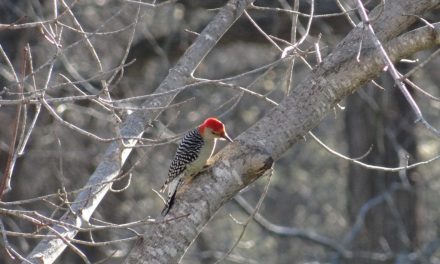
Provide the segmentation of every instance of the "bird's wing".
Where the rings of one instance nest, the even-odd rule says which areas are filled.
[[[202,147],[203,147],[204,142],[197,130],[192,130],[185,134],[181,142],[178,147],[174,158],[171,163],[168,174],[168,177],[162,189],[165,189],[168,184],[177,177],[185,171],[187,165],[191,163],[196,160]]]

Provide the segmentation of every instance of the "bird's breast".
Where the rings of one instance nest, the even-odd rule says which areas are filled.
[[[203,169],[204,166],[213,153],[215,146],[215,141],[210,142],[208,141],[203,145],[198,156],[187,168],[188,175],[192,175],[196,174]]]

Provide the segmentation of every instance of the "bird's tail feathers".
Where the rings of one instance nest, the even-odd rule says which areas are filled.
[[[168,198],[167,202],[161,213],[162,216],[166,216],[174,203],[175,199],[175,195],[176,193],[175,191],[173,195],[172,193],[172,196]]]
[[[169,183],[168,194],[167,201],[164,208],[161,213],[162,216],[166,216],[174,203],[175,199],[175,196],[177,192],[177,190],[180,185],[182,181],[182,179],[175,179]]]

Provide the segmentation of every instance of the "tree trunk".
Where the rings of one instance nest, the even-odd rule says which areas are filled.
[[[378,205],[371,207],[365,217],[364,227],[354,244],[354,248],[378,252],[390,250],[395,253],[406,252],[414,248],[417,241],[417,196],[414,177],[416,171],[408,170],[407,175],[366,169],[350,163],[348,178],[348,209],[350,220],[354,224],[362,207],[366,208],[373,203],[372,198],[382,195],[384,197]],[[350,98],[347,103],[346,126],[349,153],[351,157],[359,157],[365,154],[371,146],[371,151],[362,161],[367,163],[393,167],[403,166],[407,156],[409,157],[409,162],[416,160],[416,140],[414,136],[414,124],[415,116],[401,92],[389,80],[385,92],[371,85]],[[394,192],[393,188],[406,182],[406,188],[400,188]],[[387,199],[383,194],[391,190],[392,195]]]

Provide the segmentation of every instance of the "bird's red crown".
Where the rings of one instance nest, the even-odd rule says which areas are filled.
[[[224,125],[221,121],[216,118],[212,117],[208,118],[207,118],[199,128],[199,131],[203,134],[205,128],[207,127],[211,129],[215,132],[220,133],[224,133]]]

